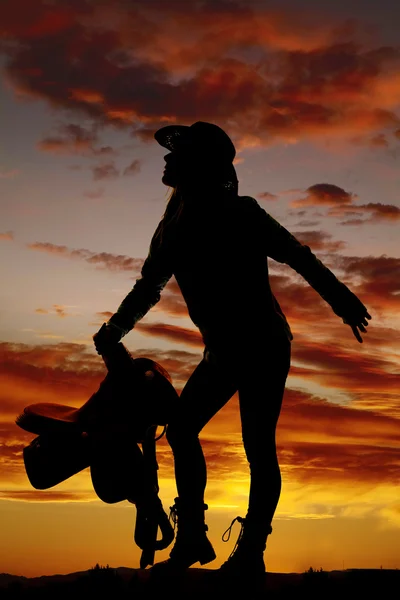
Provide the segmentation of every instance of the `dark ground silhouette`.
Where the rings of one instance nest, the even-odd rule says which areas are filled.
[[[287,598],[293,593],[297,598],[350,599],[359,598],[388,597],[393,594],[392,590],[399,589],[400,579],[400,570],[372,569],[351,569],[343,571],[327,571],[310,569],[304,573],[267,573],[263,590],[258,592],[251,589],[251,582],[246,582],[241,590],[236,584],[231,590],[228,581],[223,582],[218,588],[216,584],[217,570],[191,568],[183,575],[153,585],[150,579],[150,570],[96,566],[87,571],[68,574],[29,578],[7,574],[0,574],[0,596],[2,600],[62,598],[92,598],[108,596],[113,599],[160,599],[168,597],[172,594],[174,598],[205,598],[209,600],[213,598],[242,598],[248,600],[255,598],[275,599],[280,598]]]

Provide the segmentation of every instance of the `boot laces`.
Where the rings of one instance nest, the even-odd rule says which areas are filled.
[[[233,525],[237,521],[241,524],[241,528],[237,539],[234,547],[229,557],[228,556],[228,560],[232,557],[236,550],[243,535],[244,526],[245,520],[246,519],[240,516],[236,516],[232,521],[230,525],[227,529],[223,534],[222,536],[222,540],[223,542],[227,542],[229,541]],[[227,536],[226,538],[226,534],[228,534]]]

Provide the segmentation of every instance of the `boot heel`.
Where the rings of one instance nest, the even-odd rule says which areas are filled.
[[[205,549],[200,556],[199,561],[201,565],[203,565],[215,560],[216,556],[216,554],[213,548],[211,547],[206,549]]]

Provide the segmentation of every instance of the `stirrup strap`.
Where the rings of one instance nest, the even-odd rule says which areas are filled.
[[[235,522],[236,521],[237,521],[242,524],[241,525],[241,530],[239,534],[239,538],[241,534],[243,529],[245,518],[244,518],[240,516],[236,516],[232,521],[230,525],[227,529],[223,534],[222,537],[222,541],[224,542],[228,542],[230,538],[232,528]],[[228,536],[225,540],[225,536],[228,532]]]
[[[246,519],[240,516],[236,516],[232,521],[230,525],[227,529],[222,536],[222,541],[227,542],[229,541],[233,525],[237,520],[241,524],[241,528],[236,542],[234,547],[229,557],[231,558],[238,546],[240,541],[243,536]],[[272,528],[270,525],[268,532],[268,534],[272,533]],[[226,534],[228,534],[226,538]]]
[[[244,524],[246,519],[240,516],[236,516],[232,521],[230,525],[227,530],[226,530],[222,536],[222,540],[223,542],[227,542],[229,541],[233,525],[234,525],[235,521],[238,521],[241,525],[241,529],[238,537],[234,547],[228,559],[231,558],[235,551],[243,535]],[[225,540],[225,536],[228,532],[228,535]]]

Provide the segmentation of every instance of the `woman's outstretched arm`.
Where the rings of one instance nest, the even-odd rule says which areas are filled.
[[[254,213],[254,226],[258,228],[261,242],[266,255],[281,263],[287,264],[302,276],[319,294],[331,307],[335,314],[342,318],[343,322],[350,326],[357,340],[362,343],[360,332],[367,333],[366,327],[371,317],[363,303],[359,299],[344,283],[340,282],[334,274],[316,257],[308,246],[302,244],[259,205],[256,200],[252,198],[251,209]]]

